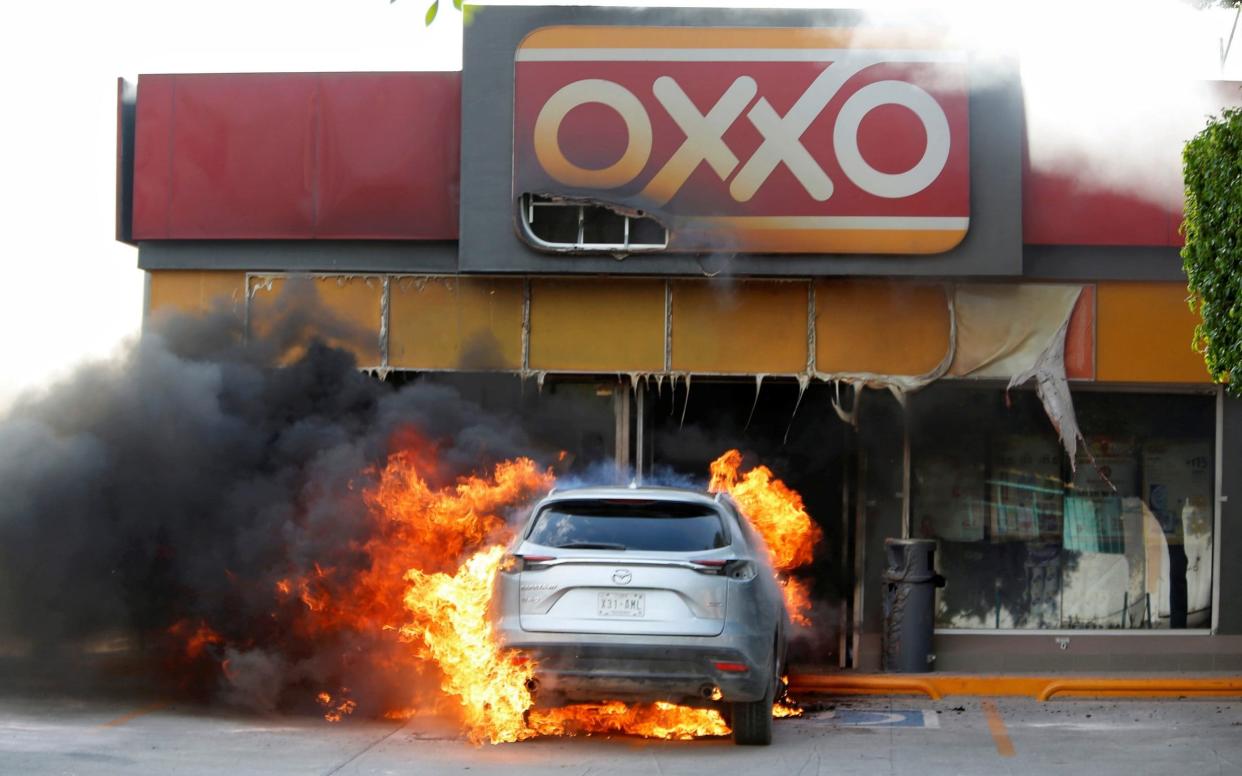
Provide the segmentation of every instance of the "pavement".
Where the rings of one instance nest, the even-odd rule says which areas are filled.
[[[313,717],[254,717],[174,703],[26,696],[0,698],[0,774],[313,774],[317,775],[482,773],[529,774],[703,774],[707,773],[804,774],[1071,774],[1242,774],[1242,702],[1234,700],[1059,700],[1043,703],[1021,698],[927,700],[907,697],[818,699],[804,718],[777,720],[772,747],[736,747],[730,740],[654,741],[627,737],[545,738],[515,744],[471,746],[444,720],[418,717],[402,722],[349,719],[335,725]]]

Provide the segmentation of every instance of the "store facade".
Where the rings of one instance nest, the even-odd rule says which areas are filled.
[[[147,313],[224,306],[258,332],[292,279],[302,279],[327,315],[350,326],[324,331],[383,379],[448,381],[487,404],[534,414],[542,401],[573,401],[581,408],[571,426],[548,431],[583,464],[611,458],[623,477],[701,476],[707,460],[736,445],[774,468],[802,493],[826,536],[811,576],[820,605],[805,659],[861,670],[878,666],[884,537],[936,538],[946,585],[937,604],[936,668],[969,671],[1237,669],[1242,666],[1242,576],[1227,560],[1242,540],[1228,496],[1242,449],[1242,408],[1212,384],[1190,342],[1193,327],[1178,255],[1179,203],[1095,184],[1082,172],[1031,165],[1040,138],[1027,134],[1018,66],[958,49],[938,35],[871,28],[857,14],[484,7],[466,30],[463,72],[144,76],[120,95],[118,238],[135,243],[148,278]],[[1176,175],[1176,147],[1161,158],[1159,175]]]

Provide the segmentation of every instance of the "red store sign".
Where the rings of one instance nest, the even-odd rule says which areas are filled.
[[[514,192],[592,198],[650,212],[671,227],[670,250],[728,249],[742,252],[928,254],[945,252],[963,240],[969,225],[969,101],[966,54],[900,31],[846,29],[629,27],[560,26],[535,30],[516,52]]]

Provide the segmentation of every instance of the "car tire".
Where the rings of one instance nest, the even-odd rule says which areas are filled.
[[[772,739],[773,709],[776,681],[778,680],[774,677],[769,680],[764,697],[758,701],[748,702],[733,702],[731,710],[731,723],[734,741],[737,745],[760,746],[770,745]]]

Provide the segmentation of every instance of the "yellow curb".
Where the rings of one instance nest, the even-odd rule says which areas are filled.
[[[1186,696],[1209,697],[1242,697],[1242,677],[1183,679],[1179,678],[1115,679],[1093,677],[1078,679],[1064,679],[1048,682],[1036,699],[1046,701],[1057,695],[1093,696],[1098,697],[1171,697]]]
[[[1216,677],[1181,677],[1121,678],[1101,676],[1034,676],[946,674],[942,675],[844,674],[798,674],[790,676],[790,691],[795,692],[811,692],[831,694],[907,694],[924,695],[934,700],[952,696],[1004,697],[1027,697],[1046,702],[1056,696],[1103,697],[1242,697],[1242,676]]]

